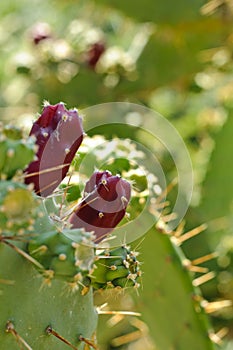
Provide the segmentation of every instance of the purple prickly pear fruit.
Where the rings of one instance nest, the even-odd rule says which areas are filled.
[[[82,200],[71,216],[69,220],[73,228],[84,228],[87,232],[94,231],[96,238],[96,242],[100,242],[106,235],[112,231],[123,218],[125,214],[127,206],[130,200],[131,190],[130,184],[119,176],[113,176],[109,171],[105,171],[101,172],[95,172],[86,184],[84,191],[84,196]]]
[[[47,105],[45,106],[41,115],[33,125],[30,134],[36,136],[36,143],[38,147],[37,155],[37,159],[31,162],[25,171],[25,184],[33,183],[35,192],[39,195],[45,197],[51,194],[64,178],[66,175],[70,165],[83,139],[83,134],[82,121],[76,109],[66,110],[63,103],[59,103],[55,105]]]

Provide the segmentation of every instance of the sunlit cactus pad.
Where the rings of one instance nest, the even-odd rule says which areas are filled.
[[[33,192],[24,184],[12,181],[0,181],[0,222],[1,224],[0,228],[0,232],[4,232],[12,235],[21,235],[27,232],[31,232],[35,230],[33,226],[36,218],[40,216],[39,212],[37,209],[39,202]]]
[[[34,159],[36,150],[35,141],[35,137],[24,138],[23,132],[21,129],[14,126],[4,126],[0,125],[0,179],[9,179],[13,177],[18,170],[23,170],[28,163]]]

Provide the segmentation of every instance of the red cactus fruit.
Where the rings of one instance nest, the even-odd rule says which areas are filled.
[[[63,103],[59,103],[55,105],[47,105],[45,106],[41,115],[33,125],[30,134],[36,136],[36,143],[38,146],[37,159],[31,162],[25,171],[25,184],[33,183],[35,192],[39,195],[45,197],[51,194],[63,179],[66,175],[70,165],[83,139],[83,134],[82,121],[76,109],[66,110]]]
[[[94,69],[98,61],[103,53],[104,53],[105,49],[105,45],[103,43],[99,43],[97,42],[92,45],[87,53],[87,62],[89,66],[90,67]]]
[[[95,172],[86,184],[84,191],[84,196],[82,200],[71,216],[69,220],[73,228],[84,228],[87,232],[94,231],[96,238],[96,242],[101,241],[106,235],[112,231],[125,215],[126,208],[130,200],[131,190],[130,184],[119,176],[113,176],[109,171],[104,171],[102,172]]]

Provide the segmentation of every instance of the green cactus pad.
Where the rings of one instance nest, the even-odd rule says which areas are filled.
[[[73,288],[70,284],[58,279],[54,279],[51,285],[45,283],[43,276],[39,274],[37,270],[33,268],[32,264],[7,246],[0,243],[0,307],[1,311],[0,324],[0,346],[1,350],[18,350],[22,349],[45,350],[65,350],[70,348],[67,344],[53,335],[46,332],[46,328],[50,327],[74,347],[80,350],[84,350],[84,343],[79,341],[80,335],[90,340],[96,328],[97,318],[97,314],[93,304],[93,298],[91,289],[83,296],[78,289]]]
[[[192,280],[194,277],[185,266],[185,258],[180,248],[173,244],[172,240],[169,234],[165,234],[160,232],[153,227],[147,234],[140,248],[143,264],[143,293],[141,293],[140,298],[135,297],[135,301],[137,305],[137,311],[142,312],[143,319],[150,327],[150,334],[159,350],[160,349],[195,350],[199,349],[212,350],[216,348],[209,336],[213,332],[207,315],[201,304],[202,298],[199,289],[193,285]]]
[[[61,279],[71,283],[76,282],[82,285],[85,276],[86,276],[91,272],[93,260],[93,249],[90,247],[92,242],[91,240],[92,235],[83,231],[82,229],[71,230],[66,229],[61,232],[58,229],[51,232],[47,232],[37,235],[35,238],[31,239],[28,245],[28,253],[44,267],[38,270],[45,276],[51,275],[51,279]],[[85,244],[89,241],[89,246]]]
[[[34,230],[33,226],[36,218],[40,215],[38,209],[39,203],[34,194],[26,185],[19,183],[11,181],[0,181],[0,223],[1,231],[5,233],[10,234],[19,235],[25,233],[29,233]]]
[[[22,170],[26,167],[26,165],[34,159],[35,155],[35,145],[34,138],[30,137],[26,139],[23,138],[22,130],[13,126],[6,126],[0,130],[0,177],[5,180],[6,179],[11,179],[15,175],[17,171]]]

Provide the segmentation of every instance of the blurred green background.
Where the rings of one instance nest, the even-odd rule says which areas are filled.
[[[191,156],[194,172],[194,191],[191,205],[185,218],[187,230],[204,222],[208,224],[208,229],[201,235],[184,244],[184,252],[191,259],[215,251],[219,254],[217,259],[205,265],[217,273],[216,278],[202,286],[203,295],[209,300],[224,299],[233,300],[233,237],[232,233],[233,213],[233,57],[233,2],[228,0],[195,1],[177,0],[112,1],[66,0],[53,1],[49,0],[11,0],[0,2],[0,102],[1,121],[8,122],[13,121],[21,125],[29,125],[36,112],[41,111],[41,105],[44,100],[54,103],[64,100],[68,107],[77,107],[81,109],[104,102],[128,101],[146,106],[159,112],[175,126],[184,140]],[[230,341],[233,337],[233,308],[227,308],[214,314],[212,320],[216,328],[228,326],[229,331],[224,343],[225,349],[230,349]],[[169,180],[173,178],[173,165],[165,153],[160,160]]]

